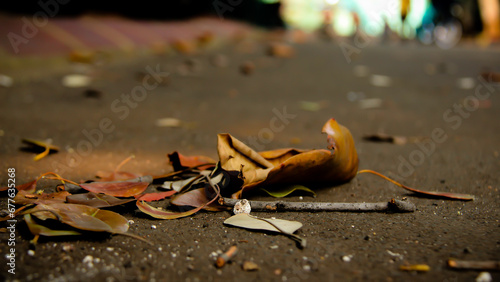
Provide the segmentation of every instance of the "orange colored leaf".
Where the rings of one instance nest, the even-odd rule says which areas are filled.
[[[147,182],[91,182],[93,183],[81,184],[80,185],[82,188],[88,191],[96,193],[101,193],[109,195],[116,197],[129,197],[137,195],[143,193],[150,184]]]
[[[331,150],[311,150],[307,151],[294,149],[282,149],[258,153],[228,134],[218,134],[218,151],[222,169],[229,171],[239,171],[244,182],[242,189],[232,197],[240,197],[243,191],[265,186],[288,184],[333,184],[345,182],[351,180],[356,174],[358,166],[358,158],[353,139],[349,130],[331,118],[323,127],[322,132],[327,134],[328,148]]]

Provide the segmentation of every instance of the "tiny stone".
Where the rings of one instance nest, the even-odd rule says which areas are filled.
[[[33,250],[28,250],[27,254],[30,256],[34,256],[35,255],[35,251]]]
[[[259,269],[259,266],[255,263],[251,261],[245,261],[242,266],[243,270],[248,271],[255,271]]]
[[[155,225],[151,225],[151,229],[156,229],[158,227]]]
[[[279,246],[277,245],[273,245],[268,248],[272,249],[278,249]]]
[[[352,258],[352,255],[345,255],[347,256],[343,256],[342,259],[344,262],[350,262]]]
[[[475,281],[478,282],[489,282],[493,281],[491,274],[488,272],[482,272],[476,277]]]
[[[87,255],[87,257],[86,255],[82,261],[82,263],[91,263],[93,259],[94,258],[90,255]]]
[[[106,250],[108,251],[112,251],[115,249],[112,247],[107,247]]]
[[[303,268],[305,271],[310,271],[311,270],[311,266],[309,265],[304,265]]]
[[[130,224],[134,224],[135,223],[134,220],[128,220],[129,225]]]

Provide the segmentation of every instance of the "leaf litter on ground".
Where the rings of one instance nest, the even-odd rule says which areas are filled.
[[[185,156],[177,152],[167,155],[174,171],[164,175],[150,176],[120,171],[121,167],[133,157],[126,158],[112,173],[98,173],[99,179],[86,183],[79,184],[62,178],[54,173],[46,173],[33,181],[17,186],[16,204],[22,205],[14,214],[23,216],[35,236],[58,233],[45,224],[48,219],[55,220],[72,227],[75,232],[79,230],[136,236],[128,233],[128,221],[119,214],[100,208],[111,208],[134,201],[141,212],[158,219],[175,219],[192,215],[203,209],[211,211],[227,210],[222,197],[240,198],[254,190],[262,189],[272,196],[283,197],[295,191],[304,191],[314,195],[314,190],[305,187],[330,186],[350,181],[358,174],[371,173],[383,178],[406,190],[429,197],[438,197],[450,199],[472,200],[474,196],[447,192],[424,191],[408,187],[372,170],[358,170],[358,157],[351,132],[335,120],[330,118],[323,127],[322,132],[327,135],[328,149],[307,150],[288,148],[257,152],[228,133],[218,134],[217,154],[219,158],[218,162],[207,156]],[[236,224],[232,218],[228,224],[239,225],[283,233],[297,240],[302,246],[306,242],[294,234],[288,223],[283,226],[281,220],[265,219],[242,215],[237,217]],[[56,192],[46,194],[43,190],[36,191],[38,181],[43,178],[61,181]],[[169,202],[165,208],[154,207],[146,203],[152,201]],[[159,188],[170,189],[164,192],[148,190]],[[298,224],[290,224],[298,229]],[[177,211],[167,210],[175,207]],[[7,191],[5,186],[0,191]]]

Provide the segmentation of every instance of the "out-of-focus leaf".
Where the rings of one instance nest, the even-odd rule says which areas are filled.
[[[40,204],[24,213],[32,214],[42,219],[39,215],[39,212],[43,212],[46,214],[49,212],[55,215],[58,220],[75,228],[82,230],[101,232],[117,233],[118,234],[126,233],[129,227],[128,220],[119,214],[107,210],[103,210],[89,206],[77,204],[62,204],[56,203],[51,205]]]
[[[37,161],[48,155],[51,151],[55,152],[59,151],[59,147],[50,144],[42,141],[30,139],[22,139],[22,142],[31,147],[30,149],[35,151],[44,150],[34,157],[34,160]]]
[[[103,182],[120,181],[124,181],[134,179],[142,176],[142,174],[126,172],[124,171],[113,171],[111,172],[107,171],[97,171],[96,176],[100,179],[98,180]]]
[[[174,153],[168,154],[169,162],[173,167],[175,172],[181,170],[191,167],[196,167],[201,170],[203,170],[214,167],[217,161],[209,157],[205,156],[185,156],[177,152],[172,152]]]
[[[177,206],[183,206],[198,207],[203,205],[209,201],[210,199],[207,197],[205,188],[198,188],[200,189],[195,189],[182,194],[176,196],[171,199],[170,203]],[[228,209],[224,207],[216,204],[217,205],[207,205],[202,209],[210,211],[218,211]]]
[[[227,171],[240,171],[244,184],[241,190],[232,197],[240,197],[242,192],[257,187],[264,187],[273,185],[296,184],[332,184],[345,182],[351,180],[356,174],[358,166],[358,158],[352,136],[348,129],[337,123],[334,119],[330,119],[323,127],[322,132],[327,134],[328,148],[331,150],[317,150],[303,151],[292,149],[281,149],[274,151],[263,152],[259,154],[244,144],[228,134],[218,134],[218,151],[222,168]]]
[[[144,201],[148,202],[161,200],[171,196],[178,192],[174,190],[171,191],[162,192],[152,193],[148,193],[134,196],[137,200]]]
[[[143,193],[150,184],[147,182],[130,182],[125,181],[121,182],[95,182],[83,184],[79,185],[89,192],[100,193],[117,197],[129,197],[137,195]]]
[[[135,200],[133,199],[121,199],[114,197],[110,195],[102,194],[98,194],[91,192],[88,193],[69,195],[66,198],[66,202],[74,204],[80,204],[89,206],[97,208],[101,208],[115,206],[124,204]]]
[[[273,187],[274,188],[270,189],[261,188],[261,190],[265,192],[274,197],[279,198],[285,197],[292,193],[296,191],[304,191],[313,195],[314,196],[316,196],[315,192],[310,189],[309,188],[302,185],[291,185],[287,186],[282,186],[277,188]]]
[[[36,223],[32,218],[30,214],[24,214],[24,219],[31,233],[36,236],[42,235],[43,236],[60,236],[75,235],[79,235],[82,234],[74,230],[54,230],[44,226]]]
[[[42,204],[60,203],[64,203],[67,196],[71,195],[69,192],[65,191],[56,192],[52,193],[44,193],[38,194],[28,193],[24,190],[20,190],[16,195],[14,199],[15,203],[20,205],[37,204],[44,203]]]
[[[299,242],[302,247],[305,247],[306,243],[305,239],[302,238],[294,234],[293,233],[303,226],[302,223],[295,221],[291,221],[279,219],[269,218],[261,218],[245,213],[241,213],[232,216],[224,221],[224,225],[225,224],[242,228],[254,230],[262,230],[267,231],[278,232],[286,235],[291,237],[295,240]]]

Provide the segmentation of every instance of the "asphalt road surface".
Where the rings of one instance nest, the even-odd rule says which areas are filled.
[[[138,213],[133,204],[118,210],[131,222],[130,232],[148,239],[153,245],[126,236],[44,237],[34,247],[29,244],[32,236],[20,220],[16,223],[15,275],[10,274],[5,256],[11,252],[7,244],[0,244],[2,280],[41,281],[119,281],[136,280],[159,281],[310,281],[471,281],[479,275],[479,270],[453,270],[446,265],[449,258],[477,261],[500,260],[500,172],[500,118],[499,85],[484,80],[480,75],[484,71],[500,71],[500,49],[496,46],[482,48],[470,43],[463,43],[450,50],[408,42],[372,43],[358,46],[352,40],[346,42],[315,40],[302,44],[292,44],[296,54],[290,58],[270,57],[266,52],[269,37],[260,35],[260,39],[224,42],[190,55],[169,52],[159,55],[146,52],[101,57],[99,64],[74,64],[61,57],[39,60],[20,60],[14,71],[2,70],[15,81],[11,87],[0,87],[0,185],[7,186],[7,168],[16,168],[16,183],[25,183],[50,170],[75,181],[93,179],[97,171],[111,171],[123,160],[132,155],[136,156],[122,170],[160,175],[171,171],[166,154],[175,151],[188,155],[204,155],[217,158],[216,134],[229,133],[258,150],[267,150],[286,147],[323,148],[328,144],[320,129],[329,118],[334,118],[352,132],[360,160],[360,169],[373,169],[415,188],[473,194],[476,200],[464,201],[419,197],[375,176],[361,175],[343,185],[318,189],[316,199],[306,194],[293,194],[285,200],[332,202],[379,202],[406,198],[418,207],[414,213],[285,212],[281,213],[255,212],[257,216],[296,220],[304,224],[296,233],[308,240],[308,246],[300,250],[289,237],[268,233],[252,232],[223,225],[223,220],[232,214],[228,212],[200,212],[191,217],[174,220],[156,220]],[[33,153],[22,150],[21,138],[49,139],[62,150],[35,162]],[[363,141],[363,135],[377,133],[407,137],[410,142],[402,145]],[[238,254],[220,270],[214,266],[213,254],[227,249],[237,244]],[[61,82],[66,75],[79,73],[92,78],[84,87],[67,87]],[[400,265],[428,264],[430,270],[423,272],[401,270]],[[178,127],[158,126],[157,122],[166,117],[181,121]],[[255,271],[243,271],[243,261],[254,261],[260,268]],[[247,61],[255,66],[247,76],[239,69]],[[0,234],[1,242],[8,242],[9,231]],[[249,198],[274,200],[268,196],[257,194]],[[7,194],[1,196],[2,209],[6,208]],[[490,271],[494,279],[500,279],[498,272]],[[52,189],[48,181],[40,184]]]

